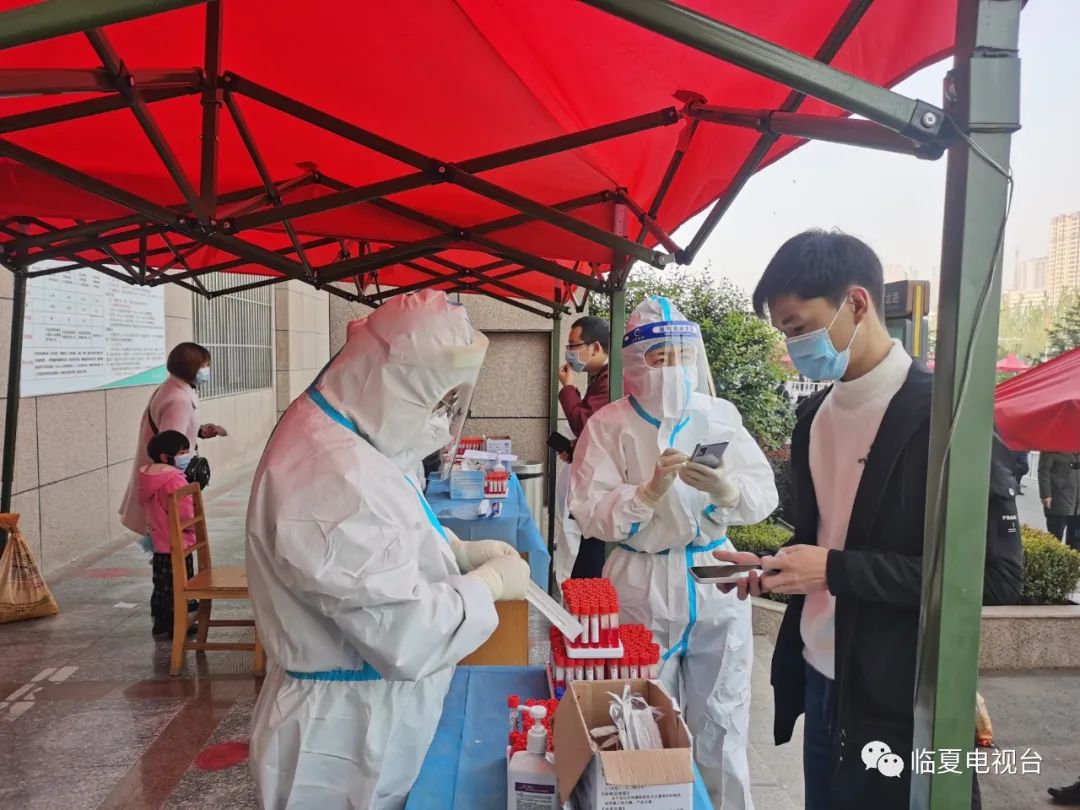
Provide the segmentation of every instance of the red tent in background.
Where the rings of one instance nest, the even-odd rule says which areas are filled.
[[[91,31],[0,49],[0,258],[24,267],[49,258],[124,273],[141,284],[190,279],[210,270],[292,277],[318,284],[354,283],[366,296],[423,284],[564,305],[576,286],[599,288],[612,267],[629,270],[629,258],[659,265],[690,262],[716,221],[681,248],[668,235],[719,197],[717,219],[750,175],[800,144],[800,128],[843,117],[839,108],[573,0],[427,0],[421,3],[243,0],[193,5],[173,0],[162,7],[189,6]],[[767,4],[694,0],[693,10],[876,85],[890,86],[954,47],[956,0],[777,0]],[[850,122],[882,148],[919,154],[937,135],[916,130],[942,126],[940,111],[920,105],[910,121],[894,124],[912,139],[866,121]],[[33,7],[24,0],[0,0],[0,12]]]
[[[1030,366],[1026,362],[1017,357],[1015,353],[1011,353],[1001,360],[996,365],[996,370],[1000,373],[1012,373],[1026,371]]]
[[[1064,452],[1080,452],[1080,348],[1076,348],[999,384],[995,394],[995,418],[997,426],[1006,445],[1013,449]]]

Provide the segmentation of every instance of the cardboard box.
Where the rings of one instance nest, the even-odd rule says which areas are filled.
[[[691,737],[675,702],[658,681],[634,680],[575,682],[570,685],[556,712],[554,726],[554,748],[559,784],[560,799],[564,804],[573,796],[576,810],[686,810],[693,805],[693,774]],[[626,683],[664,713],[658,722],[665,749],[652,751],[599,751],[589,735],[589,729],[610,725],[610,693],[621,694]]]
[[[500,454],[504,456],[512,453],[512,441],[510,436],[493,436],[487,438],[485,448],[488,453],[493,453]]]
[[[451,500],[474,500],[478,501],[484,499],[484,486],[485,472],[481,470],[465,470],[458,467],[451,469],[449,491]]]
[[[495,607],[499,617],[499,623],[493,634],[475,651],[460,661],[460,665],[491,666],[527,666],[529,657],[528,634],[529,602],[523,600],[495,602]]]

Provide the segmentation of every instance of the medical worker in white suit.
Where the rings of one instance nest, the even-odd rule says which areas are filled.
[[[712,550],[733,548],[725,536],[729,525],[759,523],[776,509],[778,498],[770,465],[745,428],[734,404],[711,395],[710,373],[699,329],[663,297],[649,297],[630,315],[623,343],[624,385],[628,396],[593,414],[576,446],[570,486],[570,507],[584,534],[614,544],[603,573],[614,583],[620,599],[620,620],[649,626],[662,649],[661,679],[680,701],[694,740],[695,758],[718,809],[746,810],[752,807],[747,752],[752,658],[751,605],[710,585],[697,585],[688,571],[691,565],[714,565]],[[696,445],[728,442],[719,469],[688,461]]]
[[[259,633],[272,665],[257,702],[252,732],[251,766],[263,808],[402,809],[434,735],[455,665],[489,638],[497,624],[495,600],[524,598],[530,569],[511,547],[494,541],[461,542],[441,527],[411,476],[423,457],[456,441],[487,346],[487,339],[471,325],[465,311],[437,291],[394,297],[364,320],[351,325],[345,346],[308,390],[285,413],[266,447],[253,484],[245,534],[248,583]]]

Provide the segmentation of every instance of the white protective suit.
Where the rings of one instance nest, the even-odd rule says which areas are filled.
[[[747,752],[752,656],[751,603],[692,580],[689,566],[716,564],[712,550],[733,548],[726,538],[727,525],[758,523],[777,507],[778,498],[772,471],[763,453],[742,425],[740,414],[730,402],[709,395],[709,372],[698,326],[685,320],[667,299],[652,297],[631,314],[623,346],[625,388],[629,395],[593,415],[578,442],[571,474],[570,507],[584,534],[617,544],[603,571],[619,594],[621,621],[649,626],[663,652],[662,680],[682,704],[686,721],[694,737],[695,757],[713,796],[725,810],[752,808]],[[730,442],[722,461],[728,480],[737,487],[736,503],[726,507],[713,503],[710,496],[678,479],[653,506],[639,486],[651,480],[662,452],[671,447],[690,456],[698,443]],[[662,344],[673,346],[690,364],[666,368],[648,367],[644,354]]]
[[[557,458],[556,489],[556,504],[554,569],[557,582],[561,589],[561,583],[570,577],[580,548],[582,535],[577,523],[570,515],[568,506],[571,466]]]
[[[308,391],[290,406],[270,439],[255,476],[247,519],[246,548],[248,583],[259,634],[273,666],[255,706],[250,762],[263,808],[376,809],[403,807],[435,732],[456,663],[490,637],[498,622],[491,591],[481,580],[461,574],[447,538],[409,474],[423,457],[451,442],[450,420],[433,416],[433,407],[452,389],[464,403],[462,421],[488,340],[471,326],[463,307],[449,303],[442,292],[395,297],[350,329],[346,344]]]

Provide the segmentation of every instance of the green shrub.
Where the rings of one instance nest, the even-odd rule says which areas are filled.
[[[759,556],[772,555],[791,538],[791,532],[778,524],[767,522],[747,526],[732,526],[727,530],[728,537],[737,550],[751,552]],[[778,594],[766,593],[764,597],[774,601],[787,603],[790,597],[785,594]]]
[[[1024,554],[1024,576],[1022,604],[1033,605],[1051,605],[1067,603],[1069,598],[1077,589],[1080,578],[1080,553],[1070,548],[1050,533],[1026,525],[1021,528]]]
[[[1080,585],[1080,553],[1068,547],[1050,533],[1026,525],[1021,528],[1024,554],[1024,579],[1021,603],[1028,605],[1046,605],[1065,604]],[[730,526],[727,535],[737,550],[751,552],[759,556],[772,555],[791,538],[791,533],[784,527],[774,523],[766,522],[750,526]],[[765,598],[787,603],[789,596],[780,594],[764,594]]]

